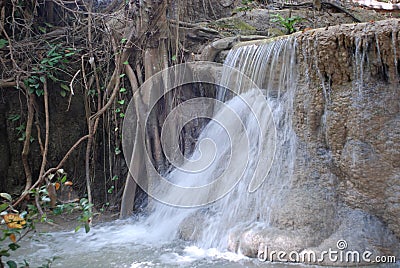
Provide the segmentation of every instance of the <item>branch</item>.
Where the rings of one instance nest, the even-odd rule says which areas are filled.
[[[30,148],[30,142],[32,126],[33,122],[34,112],[33,104],[34,106],[34,94],[29,94],[27,91],[28,104],[27,102],[28,108],[28,116],[25,131],[25,139],[22,152],[21,154],[22,160],[23,165],[26,178],[26,184],[24,192],[28,191],[30,188],[32,184],[32,175],[28,160],[28,156]]]
[[[63,159],[61,160],[57,166],[46,171],[41,178],[39,178],[34,185],[32,185],[28,191],[24,191],[19,198],[13,205],[14,207],[18,205],[21,201],[23,201],[26,196],[29,192],[31,190],[32,190],[38,186],[43,180],[46,177],[50,174],[57,172],[65,163],[66,161],[75,149],[84,141],[89,138],[89,135],[86,135],[78,140],[69,150],[65,155]]]
[[[42,162],[41,166],[38,181],[43,176],[47,162],[47,158],[49,139],[49,126],[50,128],[49,119],[49,110],[48,95],[47,82],[46,78],[43,76],[41,77],[44,77],[43,84],[44,92],[44,96],[45,116],[45,140],[44,149],[42,157]]]

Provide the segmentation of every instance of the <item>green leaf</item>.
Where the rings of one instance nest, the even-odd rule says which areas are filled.
[[[18,114],[13,114],[15,115],[10,115],[8,118],[9,120],[13,122],[17,121],[22,117]]]
[[[63,185],[67,180],[67,178],[65,174],[61,179],[60,181]]]
[[[119,178],[116,174],[114,177],[113,175],[112,181],[115,181],[119,179]]]
[[[59,81],[58,78],[57,78],[54,76],[50,74],[47,76],[54,82],[58,82]]]
[[[115,154],[117,155],[121,154],[121,151],[119,147],[116,147],[115,150]]]
[[[175,55],[172,56],[172,61],[176,61],[177,60],[177,56]]]
[[[10,194],[6,193],[0,193],[0,196],[5,199],[11,202],[12,200],[12,198]]]
[[[68,85],[62,84],[60,85],[62,89],[66,91],[70,91],[70,89]]]
[[[127,89],[125,88],[120,88],[120,91],[118,92],[122,93],[126,93],[127,91]]]
[[[0,256],[2,256],[9,257],[10,255],[8,252],[8,250],[1,250],[0,252]]]
[[[120,100],[117,102],[121,105],[124,105],[125,104],[125,100]]]
[[[85,223],[85,232],[88,233],[90,232],[90,225],[87,223]]]
[[[41,32],[45,34],[46,32],[46,28],[39,26],[38,28]]]
[[[87,198],[82,198],[80,201],[80,205],[83,206],[87,204],[89,202]]]
[[[69,57],[75,55],[75,52],[70,52],[66,54],[65,53],[65,57]]]
[[[36,91],[36,95],[39,96],[39,97],[44,95],[44,90],[40,89],[37,89]]]
[[[61,57],[63,56],[60,55],[56,56],[50,59],[50,62],[55,63],[57,63],[59,59],[63,58]]]
[[[126,61],[122,63],[125,65],[128,65],[129,63],[130,62]]]
[[[123,113],[121,113],[119,114],[120,118],[124,118],[125,116],[125,114]]]
[[[118,77],[122,78],[125,77],[126,74],[122,74]]]
[[[67,94],[66,91],[62,90],[61,89],[60,94],[62,97],[66,97]]]
[[[46,77],[42,76],[41,75],[40,80],[43,84],[44,83],[46,82],[45,79],[45,78]]]
[[[8,245],[11,250],[14,251],[18,249],[19,248],[21,247],[19,245],[15,243],[12,243]]]
[[[119,109],[118,107],[115,111],[116,113],[120,113],[121,111],[120,107]]]
[[[15,262],[11,260],[6,262],[8,263],[7,264],[9,268],[17,268],[17,266],[16,262]]]
[[[0,49],[4,48],[8,43],[8,41],[4,39],[0,39]]]
[[[53,209],[53,214],[56,215],[60,215],[62,214],[64,210],[64,206],[63,205],[59,205]]]
[[[77,232],[81,229],[81,225],[77,226],[74,230],[76,232]]]
[[[47,56],[53,56],[55,51],[58,47],[57,45],[55,46],[53,46],[49,52],[48,50]]]
[[[4,203],[0,205],[0,212],[2,212],[6,209],[7,209],[9,205],[5,203]]]
[[[112,194],[115,188],[115,186],[111,186],[108,190],[108,193],[111,194]]]
[[[29,83],[36,83],[38,79],[38,77],[36,76],[31,76],[33,77],[29,77],[28,80]]]
[[[127,42],[127,38],[122,38],[121,40],[121,44],[123,44]]]

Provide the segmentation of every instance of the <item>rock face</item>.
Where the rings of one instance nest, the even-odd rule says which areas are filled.
[[[372,254],[369,259],[373,260],[377,256],[400,256],[400,88],[400,20],[388,20],[379,22],[343,25],[296,34],[297,64],[298,77],[294,101],[293,127],[297,136],[296,159],[293,180],[290,186],[282,192],[285,200],[279,208],[272,211],[269,226],[257,225],[241,228],[229,235],[229,249],[252,257],[263,256],[266,248],[271,251],[283,251],[288,254],[293,251],[306,253],[313,250],[317,256],[330,249],[342,252],[358,251],[360,256],[367,251]],[[358,264],[357,260],[340,262],[326,257],[319,264],[346,266]],[[186,228],[181,234],[188,238],[198,236],[198,230],[192,232]],[[301,262],[316,263],[311,260],[300,259]],[[361,264],[370,262],[360,257]]]
[[[399,126],[400,114],[399,53],[399,29],[400,23],[397,19],[383,22],[339,26],[328,29],[307,32],[298,37],[299,83],[296,100],[295,126],[299,140],[308,146],[307,155],[317,162],[316,167],[327,165],[324,169],[317,170],[319,174],[330,177],[338,183],[337,191],[339,200],[353,209],[360,209],[381,219],[398,238],[400,238],[400,194],[399,190],[400,136]]]

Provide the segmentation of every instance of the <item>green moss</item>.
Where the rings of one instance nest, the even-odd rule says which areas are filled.
[[[247,35],[256,33],[256,28],[253,26],[237,18],[231,18],[227,19],[222,19],[211,23],[209,26],[219,31],[225,32],[236,35],[237,34],[243,34]]]

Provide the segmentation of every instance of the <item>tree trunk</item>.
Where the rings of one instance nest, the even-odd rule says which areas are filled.
[[[132,179],[141,180],[146,180],[142,183],[148,183],[147,176],[147,164],[145,153],[154,151],[159,152],[149,156],[157,167],[162,167],[164,162],[161,151],[161,147],[158,129],[158,119],[155,114],[148,119],[148,122],[144,122],[144,118],[141,118],[140,108],[147,107],[154,101],[153,98],[161,93],[162,84],[156,84],[149,88],[142,90],[143,95],[139,94],[133,96],[142,99],[134,99],[137,108],[136,135],[135,133],[132,155],[129,165],[129,174],[126,182],[121,204],[120,218],[125,218],[132,214],[136,193],[136,182]],[[144,1],[143,6],[137,7],[139,14],[137,24],[137,30],[138,36],[149,36],[142,46],[142,51],[145,51],[143,64],[145,72],[145,80],[149,79],[156,73],[162,70],[164,66],[168,66],[163,60],[162,54],[159,50],[160,44],[166,39],[168,26],[166,14],[167,0],[159,1],[154,0],[152,1]],[[146,123],[155,131],[151,133],[146,133],[152,135],[150,139],[142,131],[143,127]],[[149,189],[152,186],[147,184],[145,188]],[[144,142],[145,140],[153,142]]]

